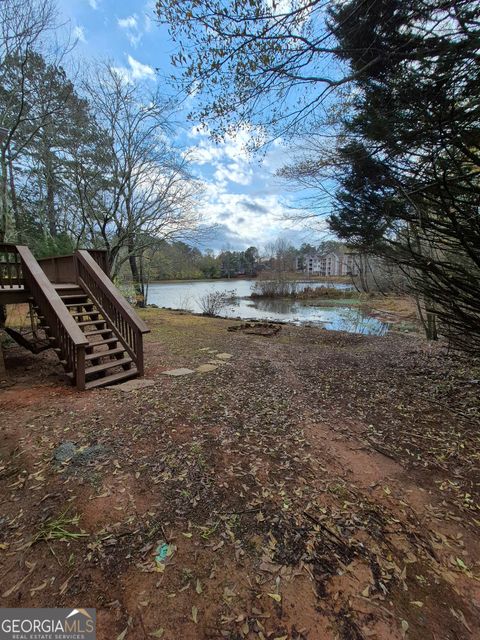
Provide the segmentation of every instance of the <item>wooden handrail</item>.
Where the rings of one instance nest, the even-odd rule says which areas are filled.
[[[110,278],[110,268],[108,263],[107,254],[107,249],[88,249],[86,250],[89,254],[95,261],[105,273]]]
[[[37,258],[37,261],[40,262],[47,260],[59,258],[67,258],[72,256],[74,254],[70,253],[68,254],[64,254],[48,256],[45,256],[41,258]],[[108,253],[106,249],[78,249],[80,250],[84,250],[90,253],[95,253],[104,254]],[[10,245],[14,247],[17,245]]]
[[[142,336],[150,331],[145,322],[140,318],[87,250],[79,250],[75,253],[78,282],[85,290],[101,311],[106,321],[113,329],[132,358],[136,365],[139,375],[143,375],[143,343]]]
[[[60,297],[29,249],[25,246],[17,245],[16,249],[21,258],[23,275],[26,284],[33,298],[38,306],[61,353],[62,358],[67,362],[68,368],[72,372],[77,385],[81,389],[85,389],[85,347],[88,343],[88,339],[78,326]]]

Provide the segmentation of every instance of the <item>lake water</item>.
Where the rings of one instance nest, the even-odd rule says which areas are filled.
[[[349,306],[344,302],[322,306],[314,305],[307,301],[283,299],[250,299],[251,290],[255,280],[201,280],[154,283],[149,286],[148,302],[164,308],[179,309],[201,313],[200,299],[206,294],[214,292],[234,292],[237,297],[222,310],[221,315],[230,318],[266,320],[289,322],[297,324],[313,324],[323,326],[325,329],[365,334],[384,335],[388,330],[388,325],[370,316],[356,306]],[[305,281],[299,286],[310,287],[333,286],[340,289],[349,289],[350,285]]]

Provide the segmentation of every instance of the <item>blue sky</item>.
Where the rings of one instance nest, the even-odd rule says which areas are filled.
[[[284,220],[289,208],[295,205],[294,195],[272,174],[288,159],[288,151],[279,140],[271,145],[262,156],[252,156],[244,149],[251,133],[247,129],[241,130],[221,144],[213,143],[207,132],[186,119],[188,104],[184,104],[177,115],[176,143],[189,150],[193,161],[193,173],[204,183],[205,193],[202,211],[206,224],[216,225],[216,230],[199,248],[226,249],[243,249],[251,245],[259,247],[278,237],[288,238],[296,244],[306,241],[313,242],[318,238]],[[168,59],[173,48],[166,29],[157,24],[154,13],[154,2],[127,0],[56,0],[61,13],[59,17],[79,40],[72,57],[87,62],[91,60],[108,60],[127,76],[147,82],[159,82],[166,87],[166,80],[174,71]]]

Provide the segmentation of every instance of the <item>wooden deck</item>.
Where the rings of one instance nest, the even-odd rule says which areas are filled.
[[[15,286],[7,289],[0,286],[0,305],[16,304],[20,303],[24,303],[28,302],[29,294],[27,290],[22,286]]]
[[[22,285],[14,285],[8,288],[5,288],[0,285],[0,305],[27,303],[31,300],[31,295],[28,289],[27,289]],[[54,284],[55,291],[61,291],[69,286],[68,284]]]
[[[107,385],[143,374],[143,335],[149,331],[147,327],[124,298],[107,275],[107,265],[104,252],[80,250],[72,255],[36,260],[26,246],[2,244],[0,248],[0,304],[4,305],[31,302],[39,321],[73,384],[82,390]]]

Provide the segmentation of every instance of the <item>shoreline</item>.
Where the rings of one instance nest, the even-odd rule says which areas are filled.
[[[419,334],[418,320],[412,314],[412,307],[407,298],[393,296],[388,298],[378,296],[363,299],[360,297],[348,299],[338,298],[320,299],[281,297],[277,298],[248,296],[240,298],[247,300],[261,300],[293,302],[297,301],[308,307],[326,308],[331,309],[337,307],[344,309],[352,308],[363,310],[367,316],[388,326],[387,333],[401,329],[401,333]],[[279,319],[270,316],[260,317],[244,316],[208,315],[199,311],[155,305],[148,305],[147,309],[161,311],[161,310],[204,318],[214,318],[242,322],[270,322],[278,324],[305,327],[322,328],[330,332],[355,334],[356,332],[350,332],[339,329],[328,328],[328,321],[317,321],[310,319],[301,320],[297,319]]]
[[[158,284],[180,283],[193,282],[219,282],[223,281],[228,282],[243,281],[241,280],[255,281],[259,280],[258,276],[241,276],[229,277],[207,278],[184,278],[164,279],[156,280],[149,282],[147,286]],[[285,277],[289,280],[296,280],[299,282],[326,282],[334,284],[349,284],[353,285],[350,278],[347,276],[310,276],[303,274],[293,274],[289,272]],[[128,286],[133,284],[131,281],[123,283]]]

